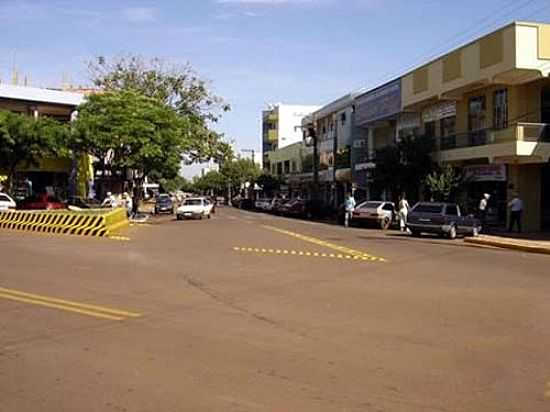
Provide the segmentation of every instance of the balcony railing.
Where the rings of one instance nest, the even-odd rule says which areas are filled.
[[[439,138],[439,150],[446,150],[479,146],[502,143],[506,143],[518,141],[550,143],[550,124],[528,123],[518,123],[506,129],[485,129],[443,137]]]

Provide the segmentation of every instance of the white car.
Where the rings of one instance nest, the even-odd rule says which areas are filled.
[[[353,221],[357,222],[374,223],[378,224],[381,228],[385,230],[389,229],[394,221],[396,214],[394,202],[380,201],[367,201],[357,205],[353,213]]]
[[[9,195],[0,192],[0,211],[5,210],[11,209],[15,209],[16,207],[16,203]]]
[[[188,198],[183,201],[180,207],[177,208],[176,212],[176,216],[177,220],[188,219],[201,219],[205,217],[210,219],[213,207],[213,204],[207,199],[203,197],[199,197],[195,198]]]

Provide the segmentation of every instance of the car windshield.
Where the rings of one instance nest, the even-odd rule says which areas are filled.
[[[202,203],[201,199],[188,199],[184,201],[184,205],[187,206],[200,206]]]
[[[0,194],[0,202],[11,202],[11,200],[5,195]]]
[[[442,205],[440,204],[419,204],[414,207],[412,211],[418,213],[441,214],[442,210]]]
[[[372,209],[376,209],[382,205],[382,202],[378,202],[368,201],[370,202],[365,202],[359,205],[358,208]]]

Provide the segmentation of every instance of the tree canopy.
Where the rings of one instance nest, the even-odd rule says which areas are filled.
[[[65,145],[69,131],[67,126],[49,118],[41,118],[35,119],[27,115],[9,112],[0,111],[0,169],[6,171],[8,178],[7,184],[8,190],[12,189],[14,175],[18,167],[36,165],[41,158],[67,156],[68,152]]]

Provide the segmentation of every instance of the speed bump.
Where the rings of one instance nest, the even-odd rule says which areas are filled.
[[[126,209],[122,208],[116,209],[102,209],[82,211],[4,211],[0,212],[0,229],[56,234],[79,235],[83,236],[104,237],[112,235],[129,225],[126,213]]]

